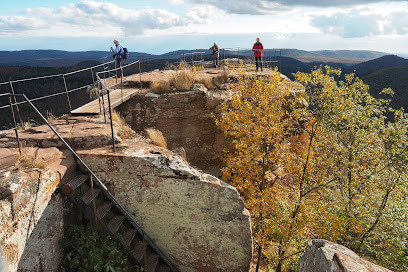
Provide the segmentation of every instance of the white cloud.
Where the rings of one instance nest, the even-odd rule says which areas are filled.
[[[8,33],[18,31],[25,31],[35,29],[45,28],[48,25],[43,20],[36,18],[32,18],[24,16],[0,16],[0,33]]]
[[[226,11],[230,13],[239,14],[268,14],[279,13],[279,12],[291,10],[292,9],[277,1],[253,0],[254,1],[241,0],[191,0],[194,2],[200,4],[204,4],[211,5],[218,8]]]
[[[179,5],[184,4],[184,0],[169,0],[167,1],[174,5]]]
[[[250,1],[246,0],[190,0],[195,3],[212,5],[230,13],[239,14],[273,14],[285,12],[291,10],[295,7],[315,7],[319,8],[336,7],[347,7],[359,5],[364,5],[382,2],[387,2],[383,0],[254,0]],[[406,0],[394,0],[391,2],[399,2],[406,3]]]
[[[206,5],[204,6],[199,6],[194,9],[190,9],[186,12],[186,16],[185,16],[189,23],[204,24],[208,24],[213,22],[213,20],[221,19],[225,17],[226,15],[225,11],[222,10],[212,6],[208,6]]]
[[[178,15],[163,9],[126,9],[110,3],[91,1],[82,1],[82,2],[57,8],[37,8],[27,9],[22,12],[22,16],[16,16],[0,17],[0,28],[4,31],[15,31],[16,36],[24,30],[31,30],[31,35],[80,36],[102,36],[123,35],[130,36],[142,34],[150,30],[167,29],[185,24],[187,22]],[[47,28],[47,32],[42,31]]]
[[[352,10],[336,13],[329,16],[321,15],[313,17],[311,21],[312,25],[320,29],[324,33],[334,34],[346,38],[351,38],[372,36],[381,35],[401,35],[408,34],[407,28],[408,26],[408,21],[405,19],[408,18],[408,12],[406,11],[383,13],[373,13],[373,11],[368,9],[352,9]]]

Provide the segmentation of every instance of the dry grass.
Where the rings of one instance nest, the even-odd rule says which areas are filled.
[[[193,83],[193,78],[189,71],[185,70],[179,70],[181,71],[177,71],[175,75],[172,78],[170,82],[171,86],[175,87],[178,91],[188,91],[190,90]]]
[[[29,122],[25,122],[17,124],[17,129],[20,130],[26,130],[33,127],[34,126],[32,122],[28,121]]]
[[[35,168],[44,169],[46,166],[44,161],[42,160],[37,160],[37,158],[28,156],[24,154],[22,154],[19,156],[18,167],[16,168]]]
[[[213,78],[212,82],[215,87],[220,88],[222,84],[229,83],[229,78],[230,80],[229,74],[225,69],[221,74],[216,77]]]
[[[112,121],[117,123],[118,125],[118,129],[117,133],[120,138],[123,139],[127,139],[131,138],[135,136],[135,132],[128,126],[124,119],[118,112],[114,111],[112,111]]]
[[[171,92],[171,88],[170,83],[169,81],[156,81],[151,83],[151,89],[154,93],[158,94],[169,93]]]
[[[58,118],[53,115],[52,113],[47,111],[46,114],[47,117],[46,118],[48,122],[51,122],[58,119]]]
[[[156,129],[152,128],[148,128],[145,130],[149,137],[152,143],[156,145],[167,149],[167,144],[166,140],[163,135],[162,132]]]
[[[207,77],[206,78],[202,78],[194,81],[195,83],[199,83],[204,84],[206,88],[210,90],[214,89],[214,84],[213,86],[212,79]]]

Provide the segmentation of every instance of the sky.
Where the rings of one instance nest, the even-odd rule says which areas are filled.
[[[305,50],[372,50],[408,56],[408,1],[326,0],[158,0],[33,0],[20,0],[18,1],[3,1],[0,13],[0,50],[54,49],[71,51],[108,50],[112,44],[112,39],[117,39],[132,52],[163,53],[173,50],[207,48],[215,41],[223,48],[250,48],[258,36],[266,48],[293,48]]]

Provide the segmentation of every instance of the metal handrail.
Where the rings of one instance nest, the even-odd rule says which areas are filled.
[[[99,64],[94,66],[78,70],[72,72],[56,74],[44,76],[42,76],[30,78],[15,80],[13,80],[5,82],[0,82],[0,85],[7,85],[11,83],[15,83],[29,81],[41,79],[56,77],[71,75],[77,73],[79,73],[85,71],[94,69],[114,62],[114,59],[113,61],[107,62],[103,64]]]
[[[96,75],[101,74],[109,73],[114,71],[118,71],[119,70],[130,66],[139,62],[139,60],[138,60],[136,61],[135,61],[131,63],[118,67],[114,68],[110,70],[102,71],[96,73]]]
[[[18,94],[6,93],[1,96],[7,95],[11,98],[12,97],[22,97],[34,110],[39,116],[53,132],[63,143],[80,163],[85,167],[87,171],[94,179],[108,198],[116,207],[124,214],[126,218],[139,233],[159,255],[173,271],[178,271],[166,256],[151,238],[140,226],[133,218],[131,214],[125,210],[118,200],[114,197],[103,183],[73,149],[64,139],[57,131],[48,121],[35,106],[27,96],[23,94]],[[15,104],[11,104],[12,106]]]

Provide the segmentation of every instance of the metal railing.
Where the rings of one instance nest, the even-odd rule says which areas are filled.
[[[163,55],[151,56],[132,56],[128,59],[133,61],[120,67],[116,67],[116,60],[109,60],[109,57],[102,57],[102,63],[94,66],[70,72],[51,75],[40,76],[24,79],[11,80],[4,82],[0,82],[0,86],[9,85],[11,94],[16,94],[14,85],[19,83],[38,80],[54,78],[60,78],[63,82],[63,90],[58,92],[45,95],[39,97],[31,98],[32,102],[64,95],[67,107],[67,112],[71,113],[73,109],[70,96],[73,93],[87,89],[89,85],[82,86],[73,88],[69,88],[67,82],[67,77],[88,71],[91,72],[92,82],[97,88],[105,90],[115,88],[120,84],[121,92],[121,98],[123,101],[123,84],[130,81],[128,76],[123,77],[125,68],[138,65],[133,71],[133,75],[139,76],[140,88],[142,88],[142,81],[141,77],[142,73],[147,71],[142,71],[141,63],[148,63],[155,60],[167,60],[168,63],[178,64],[182,62],[194,65],[201,64],[205,61],[206,57],[210,60],[211,50],[196,49],[189,52],[172,53]],[[220,48],[220,60],[225,60],[232,57],[243,59],[244,63],[254,63],[252,49],[235,47],[236,48]],[[280,49],[265,49],[262,61],[266,66],[276,64],[280,71],[282,66],[281,61],[282,54]],[[15,96],[12,98],[16,107],[16,112],[20,122],[23,123],[19,106],[27,103],[27,101],[17,102]],[[106,123],[106,109],[104,105],[103,94],[98,93],[98,97],[100,105],[100,114],[103,110]],[[106,81],[115,79],[115,84],[109,87]],[[0,110],[10,107],[10,104],[0,105]],[[120,71],[120,76],[117,75]],[[104,84],[101,83],[103,80]]]
[[[79,162],[98,185],[110,201],[124,214],[126,218],[145,240],[151,246],[173,271],[178,271],[153,240],[150,237],[142,228],[133,218],[131,214],[125,210],[118,200],[114,197],[103,183],[73,149],[57,131],[48,121],[44,116],[35,106],[30,99],[29,100],[25,94],[19,94],[5,93],[0,95],[0,97],[4,96],[8,96],[10,103],[10,107],[12,111],[16,105],[12,103],[12,98],[21,97],[29,105],[42,120],[62,142]],[[18,135],[18,131],[15,127],[16,138],[19,148],[21,154],[21,147]],[[16,121],[15,116],[13,112],[13,118],[16,126]]]
[[[234,48],[220,48],[220,60],[225,60],[232,56],[243,60],[243,62],[247,64],[251,64],[256,63],[253,56],[253,52],[252,48],[244,48],[236,47]],[[263,49],[262,52],[262,62],[270,66],[274,64],[279,67],[279,71],[281,71],[282,65],[282,49]]]

